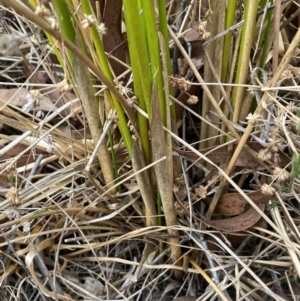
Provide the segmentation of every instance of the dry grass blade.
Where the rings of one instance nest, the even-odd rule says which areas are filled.
[[[25,260],[26,265],[29,271],[31,276],[34,280],[36,285],[38,285],[45,295],[49,297],[55,298],[55,294],[52,286],[52,291],[48,290],[45,285],[44,285],[36,274],[36,270],[35,272],[34,267],[35,258],[38,257],[38,252],[40,252],[45,249],[49,248],[53,243],[51,240],[47,240],[40,243],[41,244],[36,244],[34,248],[30,248],[32,249],[27,253]],[[53,282],[51,282],[51,285],[53,285]],[[62,297],[61,295],[60,298]]]
[[[221,299],[221,300],[225,301],[229,301],[223,293],[210,278],[205,272],[205,271],[201,269],[201,268],[194,260],[190,260],[191,263],[196,269],[203,277],[212,287],[217,293]]]

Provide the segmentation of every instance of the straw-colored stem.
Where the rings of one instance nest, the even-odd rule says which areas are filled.
[[[214,70],[211,69],[207,63],[205,68],[209,68],[209,74],[210,78],[208,82],[216,82],[220,81],[222,72],[222,67],[223,53],[218,49],[223,49],[224,41],[224,37],[223,36],[210,45],[211,49],[211,53],[212,57],[209,57],[212,59]],[[214,15],[212,23],[212,28],[213,33],[213,37],[224,30],[226,11],[224,8],[226,5],[226,0],[220,1],[212,1],[212,8]],[[207,143],[208,147],[216,145],[216,138],[212,138],[218,134],[216,130],[209,126],[208,131],[208,137],[209,139]],[[218,85],[211,87],[211,92],[214,97],[217,101],[220,99],[220,87]],[[211,116],[212,122],[217,122],[220,120],[215,116]],[[213,106],[214,105],[210,104],[210,110],[214,110]]]
[[[88,68],[75,56],[74,63],[74,75],[76,82],[77,91],[81,100],[83,104],[85,113],[94,142],[96,146],[96,144],[102,135],[103,129],[98,112],[96,108],[96,104],[93,90],[89,72]],[[103,175],[106,183],[111,187],[115,178],[113,168],[112,162],[107,146],[107,137],[101,145],[97,154]],[[79,43],[77,47],[80,47]],[[116,191],[114,189],[113,193]]]
[[[224,294],[214,282],[200,266],[192,259],[190,259],[190,262],[201,276],[205,279],[208,283],[215,291],[223,301],[228,301],[227,297]]]

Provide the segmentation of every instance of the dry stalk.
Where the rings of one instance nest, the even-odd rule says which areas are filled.
[[[87,67],[82,61],[75,57],[74,60],[74,75],[76,83],[76,87],[81,100],[83,104],[84,109],[94,143],[95,146],[103,133],[103,128],[97,108],[95,99],[92,87],[92,83],[90,78],[90,74]],[[107,146],[108,141],[107,137],[104,138],[97,155],[103,174],[105,182],[108,184],[108,188],[112,186],[115,178],[113,168],[112,161]],[[115,190],[112,191],[114,194]]]
[[[145,206],[146,226],[153,226],[157,225],[157,212],[155,204],[155,200],[152,186],[149,178],[149,174],[147,170],[136,174],[136,178]],[[142,170],[146,166],[142,152],[136,142],[133,142],[132,153],[132,162],[133,168],[135,172]]]
[[[154,169],[157,183],[162,201],[167,226],[169,227],[177,225],[176,211],[175,209],[173,195],[173,175],[172,152],[172,148],[171,151],[166,143],[163,126],[161,122],[162,118],[160,112],[156,89],[153,86],[152,95],[152,120],[150,124],[151,136],[152,157],[155,162],[166,155],[166,160],[160,163],[155,165]],[[181,251],[179,245],[179,238],[170,238],[169,240],[172,251],[171,253],[172,259],[177,265],[182,266],[182,260],[178,260],[181,256]],[[168,233],[174,236],[178,236],[178,232],[170,228]],[[180,273],[176,273],[176,278],[180,279],[181,277]]]
[[[212,69],[208,63],[204,65],[204,81],[209,83],[210,82],[214,82],[216,78],[220,81],[222,70],[222,65],[223,53],[219,49],[223,49],[224,37],[222,36],[217,40],[210,44],[206,46],[207,48],[205,52],[206,56],[206,60],[212,61],[214,69]],[[226,10],[224,9],[225,1],[213,1],[211,4],[211,8],[213,12],[212,17],[212,21],[208,25],[208,30],[212,36],[214,36],[221,32],[223,32],[225,23]],[[201,127],[201,133],[200,140],[209,139],[207,142],[207,147],[214,146],[216,143],[216,138],[214,138],[219,132],[209,126],[207,131],[202,130],[202,124]],[[220,86],[216,85],[211,88],[211,93],[216,100],[220,100]],[[210,110],[214,110],[214,108],[206,94],[204,93],[203,99],[203,103],[207,101],[209,110],[201,109],[204,114]],[[219,121],[217,117],[212,116],[212,123]],[[201,141],[199,148],[200,149],[203,147],[202,143]]]

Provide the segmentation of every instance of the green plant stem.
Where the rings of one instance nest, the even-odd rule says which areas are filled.
[[[124,112],[122,107],[115,97],[114,97],[108,89],[105,93],[110,103],[110,106],[116,110],[118,118],[118,127],[122,135],[125,144],[129,154],[131,154],[132,148],[132,144],[131,135],[129,129],[127,125],[127,121],[125,117]],[[104,74],[111,83],[114,84],[114,80],[106,54],[104,50],[103,44],[99,33],[95,25],[90,25],[89,29],[96,51],[97,55],[99,59],[100,66]],[[81,0],[81,4],[83,9],[84,14],[92,16],[93,12],[90,6],[90,2],[87,0]]]
[[[237,73],[235,83],[238,84],[245,84],[248,76],[250,54],[252,46],[256,20],[256,16],[259,2],[258,0],[247,0],[245,6],[244,17],[245,21],[243,29],[239,54],[237,69]],[[234,113],[232,118],[233,122],[238,122],[241,111],[241,108],[246,111],[250,111],[251,103],[245,104],[243,96],[244,92],[244,87],[238,86],[233,89],[232,104],[234,109]]]
[[[269,53],[271,43],[272,23],[272,11],[268,11],[266,16],[266,20],[267,24],[266,29],[264,34],[260,39],[259,43],[259,47],[262,48],[260,60],[259,65],[260,68],[264,68],[268,53]],[[264,7],[266,4],[266,0],[265,0],[260,4]],[[273,4],[273,1],[271,1],[271,4]]]
[[[168,23],[166,11],[166,1],[164,0],[158,0],[157,2],[158,6],[159,26],[159,31],[161,32],[164,39],[166,52],[165,53],[167,65],[168,75],[170,76],[172,73],[171,59],[170,57],[169,44],[168,27]],[[172,105],[171,107],[171,111],[174,118],[176,117],[175,106],[176,105]],[[173,87],[169,86],[169,94],[174,97],[174,91]]]
[[[290,179],[288,189],[288,193],[291,192],[292,188],[295,178],[299,176],[300,175],[299,171],[300,163],[300,155],[296,153],[293,154],[292,166],[292,170],[290,174],[289,175]]]
[[[59,23],[61,31],[61,34],[72,42],[74,42],[75,38],[75,32],[73,23],[71,17],[72,15],[70,11],[66,2],[59,0],[55,0],[51,1],[53,2],[56,14],[57,14],[57,19]],[[70,62],[72,66],[74,57],[73,53],[68,49],[67,48],[67,54]]]
[[[167,21],[166,6],[165,0],[158,0],[157,2],[158,6],[159,20],[159,31],[161,32],[164,39],[165,45],[165,49],[169,49],[169,43],[168,30],[167,25],[168,25]],[[166,51],[166,58],[168,70],[168,72],[169,76],[172,72],[171,61],[170,56],[170,52],[168,51]]]
[[[135,64],[132,68],[133,78],[140,78],[141,82],[140,81],[141,87],[142,95],[137,95],[139,103],[144,102],[150,121],[152,117],[151,108],[151,100],[152,78],[151,71],[149,67],[149,60],[147,48],[147,44],[144,31],[143,24],[141,18],[139,9],[137,5],[132,5],[132,0],[123,0],[125,20],[126,22],[127,34],[129,46],[129,51],[131,62],[137,58],[138,58],[138,64]],[[134,83],[135,87],[140,82]]]
[[[232,32],[230,32],[225,35],[224,41],[223,54],[222,74],[221,81],[221,82],[225,82],[228,72],[228,66],[230,55],[230,49],[232,36]],[[234,24],[235,18],[236,4],[237,0],[229,0],[228,3],[226,13],[225,29],[229,28]]]
[[[151,163],[151,146],[149,138],[149,125],[148,120],[145,116],[138,112],[138,119],[140,134],[142,149],[145,159],[145,161],[147,165]],[[142,84],[142,80],[141,78],[137,76],[134,81],[134,86],[135,94],[139,100],[138,104],[141,109],[146,112],[147,112],[147,110],[145,102],[143,97]],[[137,70],[139,62],[138,63],[137,57],[132,57],[131,63],[132,67],[132,70]]]
[[[61,55],[60,50],[59,52],[57,45],[56,47],[55,41],[52,36],[47,32],[45,32],[47,39],[52,47],[53,50],[55,55],[57,58],[61,67],[64,69],[64,70],[66,74],[66,69],[65,67],[64,60]],[[37,6],[37,4],[35,0],[28,0],[30,5],[35,9]]]
[[[149,55],[148,53],[144,22],[139,12],[139,6],[133,5],[131,0],[124,0],[123,2],[129,48],[129,52],[134,82],[134,86],[135,94],[137,98],[139,107],[148,113],[149,119],[152,119],[151,96],[151,89],[152,81],[151,70],[149,64]],[[149,126],[148,121],[142,114],[138,113],[138,118],[142,148],[146,164],[151,163],[151,148],[149,138]]]
[[[160,55],[160,50],[158,38],[158,34],[156,24],[154,5],[153,0],[143,0],[143,16],[145,20],[146,28],[147,42],[151,68],[152,72],[152,77],[156,85],[157,89],[160,106],[162,119],[163,124],[166,125],[166,109],[165,102],[164,87],[163,83],[161,62]]]

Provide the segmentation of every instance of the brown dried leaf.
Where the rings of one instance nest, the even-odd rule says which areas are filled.
[[[184,35],[184,38],[180,38],[180,41],[185,49],[188,50],[188,48],[187,44],[189,43],[191,46],[191,59],[203,57],[204,55],[203,44],[206,40],[199,36],[199,23],[195,22],[191,29]],[[181,58],[183,54],[179,53],[179,58]],[[173,51],[170,52],[171,56],[173,55]]]
[[[235,217],[226,219],[218,220],[202,220],[205,224],[213,228],[226,232],[230,233],[233,232],[237,232],[245,230],[251,227],[257,223],[260,219],[261,217],[258,213],[253,207],[249,206],[247,210],[242,214]],[[265,208],[265,204],[257,204],[258,207],[263,211]]]
[[[31,83],[38,83],[42,84],[46,83],[46,78],[41,71],[37,70],[34,70],[37,68],[32,64],[27,61],[28,60],[23,60],[22,65],[23,63],[23,73],[26,79]]]
[[[57,90],[51,90],[51,91],[47,93],[47,97],[49,97],[56,106],[60,108],[62,106],[68,102],[77,98],[73,93],[69,92],[67,92],[63,93],[63,95]],[[82,107],[80,103],[81,102],[76,102],[70,106],[64,111],[63,111],[61,115],[64,116],[66,116],[72,112],[70,111],[76,109],[81,109],[77,112],[81,112],[82,111]]]
[[[20,158],[17,162],[17,167],[24,166],[24,165],[32,163],[36,161],[37,157],[41,154],[46,155],[44,156],[49,156],[49,153],[45,151],[35,148],[35,156],[33,156],[33,154],[30,150]],[[25,150],[28,146],[21,144],[17,144],[11,149],[1,156],[1,161],[4,161],[15,158],[18,155]],[[4,146],[0,146],[0,151],[3,147],[4,149]]]
[[[22,107],[26,104],[27,104],[26,96],[29,92],[27,89],[23,88],[14,88],[12,89],[0,89],[0,100],[6,103],[9,102],[10,105],[19,106],[17,107]],[[43,95],[40,101],[40,109],[44,111],[50,111],[52,112],[57,110],[58,109],[48,97],[44,96]]]
[[[215,212],[223,215],[227,215],[230,216],[242,214],[244,212],[247,205],[247,202],[240,193],[226,193],[221,196],[215,209]],[[247,194],[247,195],[253,202],[258,203],[268,203],[268,201],[276,199],[275,198],[275,196],[265,195],[260,191],[256,191],[252,192]],[[213,198],[207,198],[202,200],[204,201],[204,202],[209,205],[212,199]]]
[[[226,145],[213,149],[216,147],[207,148],[199,151],[203,154],[209,159],[216,164],[222,163],[224,162],[228,162],[228,148]],[[258,165],[257,161],[254,160],[246,150],[242,150],[239,156],[236,161],[235,166],[238,166],[246,168],[250,168],[257,167]],[[283,167],[289,164],[291,160],[286,154],[281,151],[278,152],[280,159],[279,166]],[[190,151],[184,151],[175,149],[178,153],[188,158],[195,160],[199,159],[198,155]],[[246,142],[249,148],[257,152],[265,148],[255,141],[250,142]],[[274,154],[271,160],[274,161]]]
[[[191,45],[192,50],[191,57],[192,58],[198,58],[203,56],[204,54],[203,48],[203,44],[205,41],[206,40],[199,36],[199,23],[197,22],[195,22],[192,27],[185,35],[185,39],[184,43],[185,45],[188,41]]]

